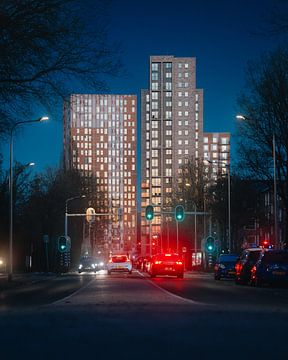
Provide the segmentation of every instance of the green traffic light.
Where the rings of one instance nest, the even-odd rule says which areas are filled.
[[[208,250],[213,250],[213,246],[211,245],[209,245],[208,248]]]
[[[182,205],[177,205],[175,209],[175,217],[176,221],[182,221],[184,220],[184,216],[185,214],[184,209]]]
[[[152,220],[154,216],[154,207],[152,205],[148,205],[145,210],[145,214],[146,220]]]

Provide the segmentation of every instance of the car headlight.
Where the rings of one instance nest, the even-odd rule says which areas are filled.
[[[81,264],[79,264],[79,269],[82,269],[83,265]]]
[[[226,268],[224,264],[219,264],[219,268],[224,269]]]
[[[100,261],[99,266],[104,266],[104,264],[105,263],[101,262]]]
[[[0,260],[0,265],[3,265],[3,260]]]
[[[95,268],[95,264],[92,264],[92,268]]]

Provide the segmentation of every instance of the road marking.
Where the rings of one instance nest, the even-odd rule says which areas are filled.
[[[159,289],[166,294],[177,299],[190,304],[196,305],[207,306],[211,306],[211,304],[207,304],[207,303],[200,302],[190,299],[184,298],[180,296],[168,291],[149,279],[149,278],[145,276],[140,272],[137,270],[138,273],[149,282],[157,288]]]

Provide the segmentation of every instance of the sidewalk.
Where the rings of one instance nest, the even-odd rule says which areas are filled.
[[[4,290],[21,286],[23,286],[37,282],[47,280],[57,276],[57,274],[55,273],[50,273],[36,272],[34,273],[17,273],[13,274],[12,281],[8,281],[8,274],[0,273],[0,292]]]

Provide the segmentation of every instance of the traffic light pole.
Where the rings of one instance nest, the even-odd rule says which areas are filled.
[[[176,253],[177,252],[178,254],[179,250],[179,243],[178,236],[179,232],[178,225],[179,227],[178,222],[177,220],[176,222],[177,236]]]

